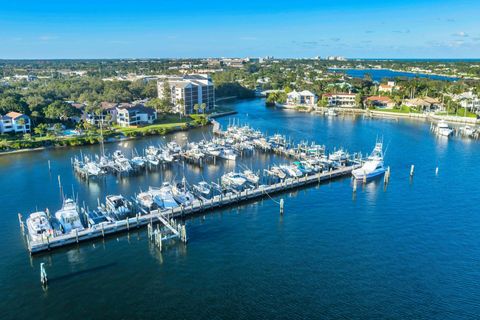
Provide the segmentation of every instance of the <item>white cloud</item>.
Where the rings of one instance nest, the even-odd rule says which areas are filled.
[[[458,32],[451,34],[456,37],[468,37],[468,34],[466,32],[462,31]]]

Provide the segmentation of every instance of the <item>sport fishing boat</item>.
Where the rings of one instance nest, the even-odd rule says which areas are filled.
[[[122,220],[127,218],[128,216],[132,211],[132,204],[121,195],[109,195],[107,196],[106,197],[106,208],[109,214],[112,215],[114,219],[118,220]]]
[[[178,204],[173,197],[172,188],[171,184],[167,182],[164,182],[160,188],[150,188],[149,191],[152,195],[153,196],[153,200],[158,207],[164,209],[170,209],[178,207]]]
[[[32,213],[26,221],[29,236],[31,240],[35,241],[39,241],[46,237],[47,237],[53,234],[53,230],[48,218],[45,212],[41,211]]]
[[[204,196],[206,196],[210,195],[211,191],[211,187],[206,181],[202,181],[197,184],[193,185],[193,189],[200,194]]]
[[[240,173],[231,172],[226,174],[225,174],[221,177],[221,181],[222,185],[223,185],[235,188],[238,187],[243,187],[247,181],[247,180],[244,175]]]
[[[258,184],[259,180],[260,180],[259,176],[254,173],[253,171],[249,170],[245,170],[243,173],[247,181],[255,185]]]
[[[235,161],[237,156],[233,149],[227,148],[223,148],[220,153],[219,156],[220,158],[231,161]]]
[[[75,230],[80,231],[84,229],[80,219],[79,213],[75,201],[67,198],[64,201],[61,209],[56,212],[55,215],[56,219],[58,220],[62,228],[64,233],[69,233]]]
[[[172,194],[175,201],[179,204],[185,206],[191,205],[192,203],[195,199],[194,195],[187,189],[185,183],[178,183],[174,185],[173,185],[171,191],[172,189]]]
[[[357,180],[370,179],[380,175],[384,174],[386,170],[384,166],[383,156],[383,145],[381,142],[377,142],[374,149],[371,154],[364,163],[362,167],[359,168],[352,171],[352,174]]]
[[[174,154],[179,154],[182,150],[180,146],[174,141],[172,141],[167,144],[167,149],[171,151]]]
[[[303,175],[302,171],[301,171],[294,165],[281,165],[280,168],[291,177],[295,178],[302,177]]]
[[[445,136],[447,137],[453,134],[453,129],[450,128],[447,123],[443,120],[442,120],[438,122],[436,129],[436,133],[441,136]]]
[[[151,210],[149,209],[154,209],[156,206],[152,194],[149,189],[149,191],[140,192],[136,197],[136,199],[139,205],[142,207]]]
[[[131,161],[132,165],[137,168],[143,168],[145,165],[145,158],[144,158],[140,156],[136,156],[131,159]]]

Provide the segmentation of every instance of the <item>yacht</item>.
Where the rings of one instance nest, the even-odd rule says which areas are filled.
[[[48,218],[45,212],[41,211],[32,213],[26,221],[28,232],[32,241],[41,241],[45,237],[47,237],[53,234],[53,230]]]
[[[279,178],[281,179],[285,179],[287,176],[287,175],[284,170],[277,166],[273,166],[271,169],[271,172]]]
[[[231,161],[235,161],[237,156],[234,151],[234,150],[227,148],[223,148],[220,153],[219,156],[220,158]]]
[[[302,171],[301,171],[294,165],[281,165],[280,168],[282,170],[286,173],[291,177],[295,178],[302,177],[303,175]]]
[[[259,180],[260,180],[259,176],[254,173],[253,171],[249,170],[245,170],[243,173],[248,182],[249,182],[255,185],[258,184]]]
[[[462,134],[465,136],[469,137],[473,136],[476,130],[475,129],[475,128],[468,125],[465,125],[465,126],[461,128]]]
[[[247,180],[243,174],[232,172],[225,174],[221,177],[221,181],[223,185],[231,187],[240,187],[244,186],[247,181]]]
[[[383,155],[383,143],[377,142],[374,149],[371,154],[360,168],[356,169],[352,171],[352,175],[358,180],[369,179],[384,174],[386,170],[384,166]]]
[[[453,134],[453,129],[450,128],[447,123],[443,120],[442,120],[438,122],[436,129],[436,133],[441,136],[447,136],[447,137]]]
[[[135,167],[139,168],[143,168],[145,165],[145,158],[144,158],[140,156],[136,156],[132,158],[131,162]]]
[[[330,117],[332,117],[337,116],[337,115],[336,111],[332,108],[328,108],[328,109],[325,114]]]
[[[106,196],[106,207],[109,214],[113,216],[114,219],[118,220],[122,220],[127,218],[128,216],[132,211],[131,206],[132,208],[131,203],[127,200],[121,195],[110,195]]]
[[[175,201],[179,204],[184,206],[188,206],[192,204],[192,203],[195,199],[194,195],[187,189],[184,183],[178,183],[173,186],[172,187],[172,194]]]
[[[210,195],[211,191],[211,187],[207,182],[203,181],[202,181],[195,185],[193,185],[193,189],[200,194],[204,196],[206,196]]]
[[[153,197],[153,200],[158,207],[165,209],[170,209],[178,207],[178,205],[173,196],[171,183],[165,182],[164,182],[160,188],[150,188],[149,192],[150,191]]]
[[[139,205],[147,209],[153,209],[157,206],[156,205],[154,201],[152,193],[150,191],[146,191],[144,192],[140,192],[136,197],[136,199]]]
[[[182,151],[180,146],[174,141],[172,141],[167,144],[167,149],[171,151],[173,154],[177,154],[181,152]]]
[[[68,198],[64,200],[62,208],[55,213],[55,217],[59,222],[62,228],[64,233],[69,233],[75,230],[80,231],[84,229],[83,225],[82,225],[77,207],[75,201]]]

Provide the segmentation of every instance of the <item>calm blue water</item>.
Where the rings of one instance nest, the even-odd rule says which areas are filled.
[[[80,198],[93,207],[97,198],[112,193],[132,194],[145,187],[158,184],[165,178],[180,177],[184,172],[190,180],[215,179],[226,167],[210,167],[200,170],[188,166],[123,180],[110,177],[103,181],[86,185],[72,175],[69,158],[74,154],[98,152],[98,146],[55,150],[0,157],[0,216],[0,318],[73,319],[107,318],[224,319],[276,318],[281,319],[375,319],[477,319],[480,314],[480,216],[478,212],[478,195],[480,147],[478,142],[458,139],[440,140],[432,136],[427,123],[343,117],[331,118],[265,107],[261,99],[234,103],[239,113],[236,118],[270,133],[285,133],[297,139],[314,139],[330,147],[343,146],[352,151],[370,151],[377,137],[383,137],[388,147],[386,162],[392,169],[391,182],[385,190],[381,181],[369,183],[353,194],[350,178],[278,196],[286,199],[285,215],[280,217],[278,205],[269,199],[213,212],[187,221],[189,244],[172,243],[161,254],[148,243],[144,229],[30,258],[23,244],[16,213],[47,207],[54,211],[60,206],[56,175],[61,175],[66,191],[73,185]],[[166,140],[158,137],[107,145],[109,151],[120,148],[126,151]],[[209,136],[209,128],[166,137],[180,142]],[[265,156],[241,160],[245,164],[259,169],[267,162],[282,162],[281,158]],[[47,292],[41,289],[39,278],[39,265],[42,261],[46,263],[50,281]],[[415,164],[415,177],[409,180],[410,164]],[[48,172],[47,159],[52,159],[52,173]],[[222,118],[224,125],[230,118]],[[434,175],[438,165],[439,175]]]
[[[454,81],[458,80],[460,78],[437,75],[407,72],[393,71],[385,69],[333,69],[332,67],[331,71],[348,74],[346,75],[357,78],[364,78],[367,74],[371,76],[373,81],[381,81],[384,79],[393,79],[401,77],[408,78],[428,78],[433,80]]]

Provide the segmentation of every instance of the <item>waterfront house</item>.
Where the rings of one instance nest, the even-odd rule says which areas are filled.
[[[307,90],[300,91],[302,92],[293,91],[287,94],[287,102],[286,100],[287,105],[296,106],[308,106],[315,107],[315,106],[317,102],[317,98],[315,94]]]
[[[0,115],[0,134],[7,133],[26,133],[31,131],[31,121],[28,116],[21,113],[11,111],[5,115]]]
[[[393,81],[389,81],[385,84],[380,84],[377,91],[387,93],[392,93],[396,88],[395,82]]]
[[[433,98],[429,97],[426,97],[422,98],[405,99],[402,103],[406,106],[415,108],[420,111],[430,112],[431,111],[437,111],[443,109],[443,106],[438,99]]]
[[[356,101],[356,94],[350,93],[326,93],[328,94],[323,94],[323,98],[327,100],[328,103],[328,107],[349,108],[354,108],[357,106]]]
[[[171,103],[174,105],[173,111],[185,115],[191,114],[195,112],[194,106],[204,104],[205,108],[204,112],[206,112],[214,109],[215,97],[215,91],[213,83],[210,76],[205,74],[194,74],[196,75],[173,76],[159,79],[157,84],[158,88],[158,97],[163,100],[164,96],[164,84],[167,80],[170,90]]]
[[[390,109],[394,107],[395,106],[395,102],[390,98],[385,96],[370,96],[365,99],[365,104],[368,106],[373,107],[386,108]]]
[[[452,99],[460,104],[462,108],[465,108],[470,111],[475,113],[479,113],[480,111],[480,98],[476,94],[471,91],[470,91],[455,95],[452,96]]]
[[[153,108],[147,107],[142,104],[137,104],[133,105],[129,104],[121,104],[116,107],[116,120],[117,124],[123,127],[136,126],[142,125],[153,124],[157,117],[157,113]]]

